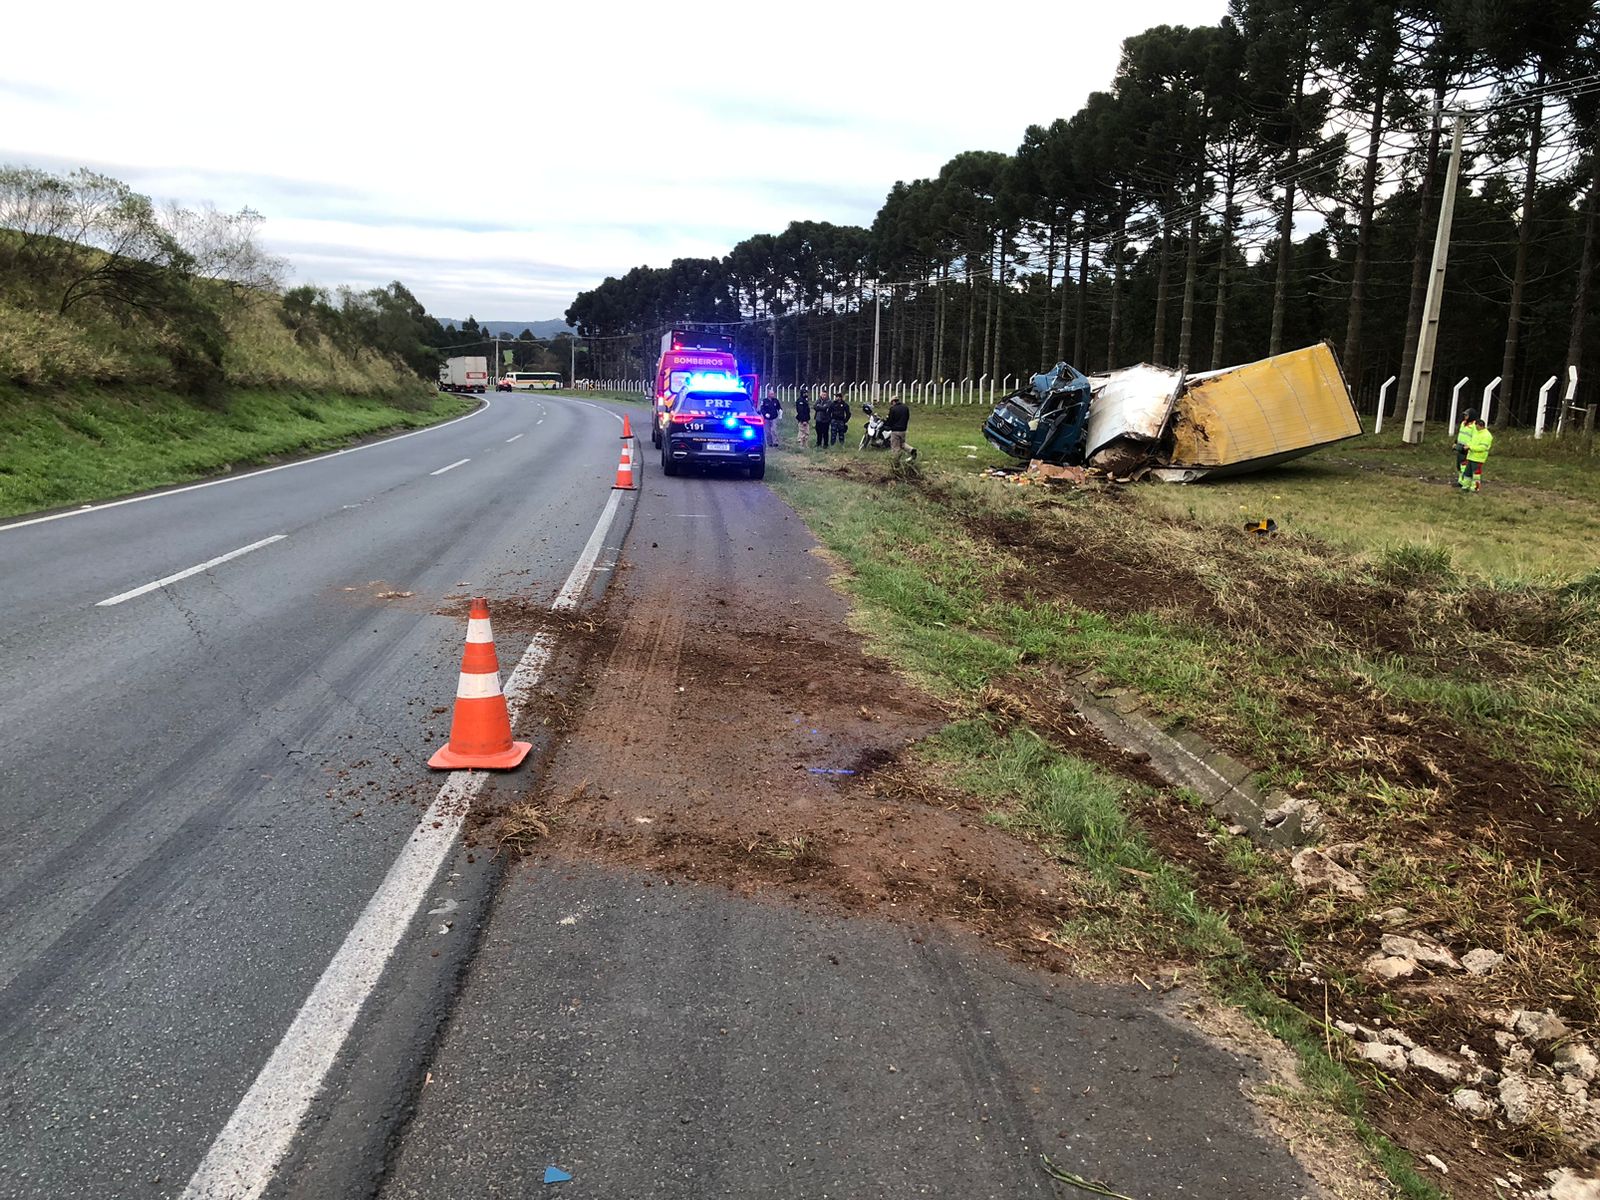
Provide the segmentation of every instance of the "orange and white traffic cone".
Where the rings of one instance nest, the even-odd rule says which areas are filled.
[[[621,437],[625,440],[630,440],[632,436],[629,414],[624,413],[622,419],[622,430]]]
[[[531,743],[513,741],[506,699],[501,688],[498,666],[486,598],[473,598],[449,741],[429,759],[429,767],[442,770],[479,769],[510,769],[519,765],[531,749]]]
[[[623,444],[613,490],[637,490],[634,478],[634,468],[630,441]]]

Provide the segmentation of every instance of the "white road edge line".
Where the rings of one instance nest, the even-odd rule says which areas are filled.
[[[430,476],[437,476],[454,469],[471,461],[470,457],[461,459],[435,471],[429,472]]]
[[[67,511],[0,525],[0,532],[54,521],[221,485],[239,482],[275,472],[304,466],[329,459],[356,453],[439,430],[476,416],[487,410],[492,402],[485,398],[481,407],[460,417],[435,425],[354,447],[350,447],[290,463],[138,496],[92,505],[87,505]]]
[[[615,411],[587,401],[579,400],[574,401],[594,410],[611,416],[621,424],[623,416]]]
[[[229,552],[184,570],[97,602],[96,607],[114,606],[200,573],[265,546],[285,539],[289,535],[277,534]]]
[[[509,444],[525,436],[522,432],[510,438],[506,439],[506,444]]]
[[[386,876],[184,1189],[181,1200],[254,1200],[266,1189],[368,997],[431,887],[464,822],[471,801],[487,779],[486,771],[452,771]],[[592,534],[550,609],[574,608],[586,589],[623,495],[613,490]],[[509,676],[505,690],[513,724],[524,698],[547,666],[555,642],[547,635],[535,636]]]

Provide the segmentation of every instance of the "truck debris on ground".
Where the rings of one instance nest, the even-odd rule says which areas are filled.
[[[983,427],[985,438],[1010,457],[1068,467],[1095,467],[1121,478],[1151,477],[1169,482],[1190,482],[1207,477],[1246,473],[1281,463],[1361,433],[1360,422],[1331,347],[1322,343],[1252,363],[1197,374],[1144,364],[1090,378],[1063,362],[997,403]]]

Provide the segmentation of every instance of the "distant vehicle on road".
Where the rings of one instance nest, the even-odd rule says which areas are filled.
[[[539,372],[513,371],[502,376],[497,385],[497,390],[504,391],[531,390],[553,390],[563,386],[564,376],[558,372]]]
[[[690,466],[709,466],[746,470],[750,479],[762,479],[765,473],[764,420],[758,413],[756,400],[738,384],[691,387],[677,394],[662,426],[662,474],[674,477]]]
[[[447,359],[439,366],[439,391],[484,393],[487,389],[489,378],[487,356],[459,356]]]

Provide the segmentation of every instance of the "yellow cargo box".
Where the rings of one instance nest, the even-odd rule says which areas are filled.
[[[1361,434],[1360,422],[1332,349],[1324,343],[1243,365],[1189,377],[1175,405],[1172,451],[1156,474],[1169,479],[1193,479],[1258,470]]]

